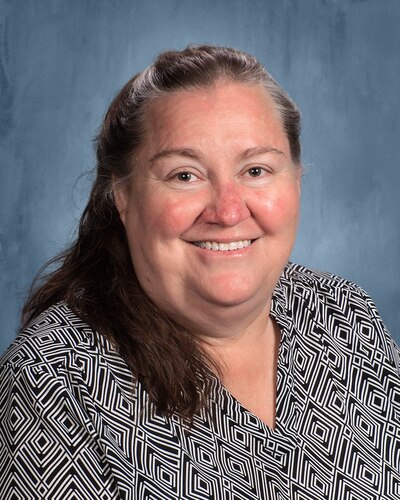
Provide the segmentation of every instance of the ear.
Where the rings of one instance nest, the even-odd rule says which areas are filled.
[[[128,183],[122,181],[114,176],[112,176],[112,191],[115,204],[120,216],[121,220],[124,225],[126,224],[126,214],[128,205],[129,197],[129,192]]]

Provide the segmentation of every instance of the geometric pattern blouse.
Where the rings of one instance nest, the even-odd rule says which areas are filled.
[[[37,318],[16,340],[3,357],[0,366],[0,499],[27,499],[234,500],[270,499],[275,500],[371,500],[400,498],[400,369],[399,352],[386,330],[370,298],[356,285],[332,275],[314,272],[300,266],[288,264],[274,292],[271,313],[281,329],[277,383],[276,429],[272,430],[245,408],[215,378],[210,403],[213,420],[201,412],[195,416],[192,428],[185,426],[177,415],[167,418],[159,415],[149,403],[147,393],[139,382],[133,383],[127,365],[109,342],[83,322],[64,303],[56,304]]]

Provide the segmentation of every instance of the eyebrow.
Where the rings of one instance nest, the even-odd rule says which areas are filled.
[[[271,153],[280,154],[278,155],[286,156],[286,154],[282,151],[278,149],[271,147],[266,147],[260,146],[262,147],[257,147],[246,149],[240,156],[240,158],[244,160],[252,157],[264,154]]]
[[[199,160],[200,158],[198,154],[193,149],[189,148],[177,148],[175,149],[166,149],[159,152],[154,155],[150,158],[148,162],[149,166],[153,166],[159,159],[172,156],[181,156],[192,159]]]
[[[166,149],[159,152],[152,156],[148,161],[149,166],[152,166],[160,159],[173,156],[180,156],[196,160],[200,160],[200,157],[196,151],[190,148],[174,148],[172,149]],[[247,149],[239,155],[239,159],[243,160],[259,155],[269,153],[273,153],[281,155],[286,157],[286,154],[280,150],[275,148],[266,146],[266,147],[260,146],[262,147],[255,147]]]

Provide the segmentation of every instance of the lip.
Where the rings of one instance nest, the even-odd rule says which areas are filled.
[[[240,237],[222,238],[218,237],[214,238],[207,237],[205,238],[200,238],[188,240],[185,240],[189,243],[194,244],[198,242],[208,242],[206,241],[227,244],[234,242],[250,240],[252,245],[259,237]]]
[[[237,255],[241,254],[250,250],[253,244],[258,238],[237,239],[233,239],[221,238],[222,239],[210,240],[212,239],[203,240],[199,240],[189,241],[188,243],[197,248],[203,253],[204,252],[211,255],[222,255],[226,256],[231,255]],[[220,249],[207,247],[199,244],[200,243],[206,244],[207,243],[211,244],[216,243],[220,245],[228,245],[231,243],[245,242],[250,240],[250,244],[238,248],[226,249],[228,248]]]

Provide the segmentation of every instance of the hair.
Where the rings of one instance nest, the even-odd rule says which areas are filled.
[[[65,301],[69,307],[94,329],[110,340],[125,360],[132,373],[134,381],[141,380],[156,411],[167,416],[174,413],[191,420],[196,412],[207,407],[213,375],[218,369],[196,340],[196,334],[188,330],[171,318],[154,303],[143,290],[136,276],[129,250],[125,230],[115,205],[112,193],[112,180],[126,181],[134,168],[133,156],[145,139],[146,108],[156,99],[187,89],[211,89],[217,82],[236,83],[262,86],[273,100],[289,142],[292,161],[300,166],[300,114],[295,104],[258,61],[247,53],[230,48],[211,46],[190,46],[183,50],[162,53],[151,66],[132,78],[115,97],[108,111],[96,140],[97,152],[97,172],[88,203],[82,215],[76,240],[68,249],[48,263],[57,266],[56,270],[44,276],[39,272],[23,310],[24,328],[39,314],[55,303]]]

